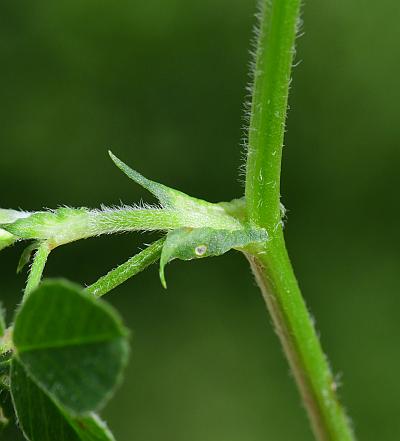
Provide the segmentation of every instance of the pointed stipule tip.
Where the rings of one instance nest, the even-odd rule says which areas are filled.
[[[165,290],[166,288],[167,290],[167,285],[164,272],[163,270],[160,270],[159,276],[160,278],[161,284]]]

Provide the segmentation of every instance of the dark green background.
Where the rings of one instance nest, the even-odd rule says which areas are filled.
[[[116,169],[105,153],[109,147],[126,162],[153,179],[211,201],[228,200],[244,193],[237,171],[244,155],[240,143],[249,43],[254,19],[255,1],[201,0],[68,0],[2,0],[0,7],[0,101],[1,191],[0,206],[33,210],[65,204],[73,206],[128,203],[151,198]],[[399,148],[400,6],[394,0],[355,2],[341,1],[305,2],[303,35],[298,41],[298,60],[304,60],[294,71],[283,170],[283,201],[289,211],[286,229],[288,246],[308,304],[316,321],[323,345],[344,386],[340,391],[361,441],[400,440],[400,322],[398,202],[400,152]],[[300,401],[247,263],[239,254],[231,253],[223,257],[191,263],[177,262],[168,267],[169,291],[162,290],[155,267],[116,290],[108,299],[117,307],[134,333],[131,361],[125,382],[104,414],[119,441],[299,441],[312,439]],[[137,251],[142,242],[152,240],[145,234],[97,238],[58,249],[52,255],[45,275],[62,276],[87,284]],[[10,314],[21,296],[25,275],[15,275],[20,245],[0,253],[1,296]],[[16,441],[17,437],[10,432],[3,439]]]

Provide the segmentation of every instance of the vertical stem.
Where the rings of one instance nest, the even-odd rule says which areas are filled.
[[[36,252],[30,272],[28,278],[26,287],[24,292],[24,296],[23,300],[25,300],[29,295],[39,284],[41,280],[44,268],[47,261],[48,256],[51,250],[50,245],[45,241],[40,244]]]
[[[354,436],[345,413],[337,400],[335,383],[298,285],[286,250],[281,221],[280,196],[280,177],[282,152],[290,77],[300,6],[300,0],[263,0],[264,6],[262,10],[256,55],[256,59],[248,138],[248,154],[246,172],[246,187],[245,192],[248,218],[253,225],[267,229],[270,239],[262,248],[247,255],[274,323],[276,330],[293,373],[310,420],[315,437],[320,441],[353,441]]]
[[[294,51],[294,43],[298,21],[300,0],[263,0],[259,26],[255,65],[255,69],[253,73],[253,91],[248,138],[248,153],[246,169],[246,183],[245,192],[249,216],[251,221],[266,228],[271,232],[280,221],[280,175],[282,151],[290,77]]]
[[[282,230],[280,229],[273,242],[268,244],[264,252],[247,256],[272,318],[275,328],[292,371],[310,420],[311,426],[316,439],[322,441],[351,441],[355,439],[348,419],[336,396],[336,384],[321,346],[295,277],[285,246]]]

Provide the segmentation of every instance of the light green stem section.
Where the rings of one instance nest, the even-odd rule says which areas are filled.
[[[276,330],[293,373],[309,417],[314,434],[317,440],[324,441],[351,441],[355,439],[348,419],[336,396],[336,384],[321,346],[295,277],[285,246],[282,230],[280,230],[272,243],[268,243],[264,252],[247,256],[250,262],[257,281],[261,289]]]
[[[54,247],[90,237],[121,232],[142,231],[167,231],[182,227],[195,228],[210,227],[220,229],[237,230],[241,228],[240,221],[228,214],[228,210],[236,208],[237,203],[213,204],[208,204],[200,202],[195,206],[189,198],[188,206],[180,209],[134,208],[129,208],[97,210],[62,208],[52,211],[33,213],[28,217],[3,226],[5,235],[24,240],[32,239],[39,240],[46,240]]]
[[[332,375],[298,285],[286,250],[282,228],[280,201],[280,182],[281,162],[290,76],[300,5],[300,0],[265,0],[262,12],[256,57],[256,61],[248,140],[248,153],[246,177],[246,198],[248,218],[253,225],[267,229],[270,240],[260,249],[256,249],[247,256],[262,292],[307,411],[315,437],[320,441],[353,441],[354,437],[348,420],[336,397],[336,386]]]
[[[172,210],[156,209],[135,209],[133,210],[125,209],[120,210],[100,211],[99,212],[93,211],[88,213],[88,225],[87,235],[90,236],[123,232],[145,230],[149,231],[160,230],[169,230],[175,228],[183,223],[178,213]]]
[[[86,288],[88,292],[98,297],[102,296],[126,281],[130,278],[142,271],[150,265],[156,262],[160,257],[162,249],[165,239],[163,238],[155,242],[139,253],[131,258],[126,262],[111,271],[94,283]]]
[[[61,208],[54,211],[40,212],[33,213],[28,217],[4,226],[5,230],[21,239],[47,240],[54,247],[82,239],[105,234],[143,230],[167,230],[182,226],[185,222],[176,211],[160,209],[143,209],[129,208],[110,210],[90,210],[82,208],[77,209],[69,208]]]
[[[46,262],[51,250],[51,248],[46,241],[40,244],[35,254],[33,262],[28,278],[26,288],[25,288],[23,300],[25,300],[33,290],[37,288],[41,280],[44,269]]]
[[[282,149],[284,135],[288,93],[294,50],[294,42],[297,28],[300,0],[263,0],[263,8],[261,12],[254,76],[253,92],[248,137],[248,154],[246,168],[246,181],[245,194],[250,220],[272,232],[280,222],[280,176]]]

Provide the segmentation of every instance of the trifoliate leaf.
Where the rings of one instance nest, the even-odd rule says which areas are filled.
[[[64,281],[46,281],[30,294],[17,313],[14,326],[13,337],[15,355],[34,382],[53,400],[73,413],[80,414],[98,409],[106,402],[121,379],[122,371],[127,361],[128,350],[127,333],[115,311],[105,303],[84,292],[82,288]]]
[[[188,229],[190,228],[180,228],[167,234],[160,260],[160,279],[165,288],[166,284],[164,272],[165,265],[173,259],[189,260],[199,258],[222,255],[233,248],[237,249],[241,249],[249,245],[261,242],[265,242],[268,238],[267,230],[246,228],[241,230],[228,231],[230,230],[218,230],[210,228]]]
[[[15,358],[12,363],[11,376],[11,391],[15,410],[20,426],[23,431],[26,438],[31,441],[114,441],[114,438],[103,422],[94,414],[89,414],[82,417],[72,416],[61,406],[51,399],[51,397],[42,389],[37,384],[30,376],[20,362]]]

